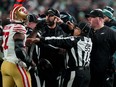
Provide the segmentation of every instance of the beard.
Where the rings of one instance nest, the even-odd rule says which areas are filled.
[[[48,26],[52,26],[56,23],[54,23],[55,18],[53,21],[47,20],[46,23]]]
[[[53,26],[54,24],[54,22],[47,22],[48,27],[49,26]]]

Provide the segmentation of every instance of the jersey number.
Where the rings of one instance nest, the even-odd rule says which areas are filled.
[[[9,32],[3,32],[3,34],[5,38],[4,43],[3,41],[4,45],[3,47],[5,51],[7,48],[8,50],[7,41],[8,43]]]
[[[90,47],[91,47],[88,43],[85,47],[85,51],[90,52]]]

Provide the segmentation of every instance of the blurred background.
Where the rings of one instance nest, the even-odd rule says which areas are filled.
[[[48,8],[52,7],[59,10],[60,11],[64,11],[68,12],[76,18],[77,22],[81,20],[84,20],[84,16],[93,9],[99,8],[103,9],[104,7],[108,5],[109,6],[110,6],[114,9],[115,13],[114,11],[114,16],[116,16],[116,0],[26,0],[23,4],[28,10],[29,12],[37,15],[39,14],[43,14]],[[9,12],[15,2],[15,0],[0,0],[0,17],[3,21],[3,23],[5,23],[7,18],[9,17]]]

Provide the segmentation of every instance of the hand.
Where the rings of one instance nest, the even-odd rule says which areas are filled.
[[[75,25],[69,21],[66,22],[66,23],[71,31],[72,30],[75,28]]]
[[[26,43],[26,46],[28,46],[32,45],[32,38],[27,38],[26,41],[25,45]]]
[[[34,43],[40,42],[40,38],[27,38],[26,43],[29,43],[30,45]]]
[[[34,38],[33,41],[33,43],[36,43],[40,42],[40,38]]]
[[[60,18],[56,16],[55,22],[59,24],[62,24],[63,22],[64,21]]]

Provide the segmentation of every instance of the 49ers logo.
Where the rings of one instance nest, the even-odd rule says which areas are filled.
[[[28,10],[27,12],[26,8],[22,7],[18,10],[26,14],[28,14]]]

